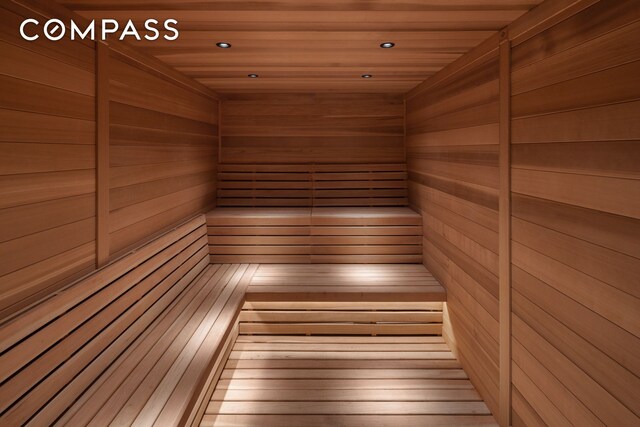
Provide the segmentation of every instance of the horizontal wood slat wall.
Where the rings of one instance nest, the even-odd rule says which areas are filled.
[[[639,388],[640,308],[637,279],[640,275],[640,200],[638,143],[640,132],[638,125],[640,94],[637,82],[639,54],[635,41],[640,34],[640,6],[637,2],[582,0],[545,2],[506,28],[510,44],[510,82],[499,82],[510,89],[510,142],[511,228],[510,339],[503,343],[511,347],[511,403],[502,392],[499,405],[510,405],[513,426],[548,425],[636,425],[640,421]],[[448,289],[448,300],[444,315],[444,334],[460,353],[460,360],[495,415],[497,408],[499,297],[497,286],[497,173],[490,172],[496,165],[499,129],[496,125],[498,109],[490,111],[486,106],[498,98],[497,62],[490,66],[498,40],[495,36],[407,94],[407,142],[410,204],[423,210],[426,264]],[[465,313],[455,308],[471,303],[474,310]],[[472,346],[473,357],[464,358],[465,347]],[[501,369],[500,375],[508,375],[509,369]],[[466,287],[467,295],[456,291]],[[441,153],[446,146],[452,153]]]
[[[393,163],[404,162],[403,126],[403,101],[401,96],[376,94],[333,94],[304,93],[300,94],[239,94],[227,95],[222,103],[221,163]]]
[[[53,43],[40,34],[38,41],[26,42],[19,35],[20,23],[26,18],[37,18],[41,23],[54,16],[67,24],[72,19],[81,26],[87,22],[55,2],[39,0],[4,1],[0,9],[0,125],[0,269],[0,319],[96,268],[96,227],[101,231],[100,265],[190,216],[215,204],[215,187],[218,144],[218,100],[214,93],[151,57],[141,54],[125,43],[109,41],[108,54],[97,60],[95,42],[64,38]],[[97,101],[109,109],[107,123],[97,123]],[[97,124],[101,135],[101,151],[97,154]],[[101,82],[100,101],[96,98],[98,74]],[[100,186],[96,179],[98,163],[105,166],[100,168]],[[99,198],[101,209],[98,222],[96,205]],[[110,163],[106,164],[103,154],[108,152]],[[105,108],[100,108],[102,120],[106,117]]]
[[[407,206],[406,164],[402,163],[394,164],[257,164],[253,165],[239,164],[223,164],[218,167],[217,187],[217,206],[252,207],[288,206],[293,207],[330,206]]]
[[[46,19],[35,11],[11,2],[3,2],[0,11],[0,162],[0,308],[0,318],[93,269],[95,264],[95,48],[92,42],[62,40],[57,43],[41,38],[29,43],[20,37],[18,30],[21,21],[28,18]]]
[[[632,426],[640,423],[640,214],[640,86],[637,79],[640,74],[640,2],[600,1],[517,44],[512,51],[512,178],[513,360],[513,426],[552,424]]]
[[[183,87],[144,65],[112,50],[109,61],[110,83],[110,153],[110,215],[109,219],[110,251],[112,256],[194,213],[205,210],[215,204],[217,154],[218,150],[218,101],[196,91]]]
[[[474,50],[463,65],[407,98],[407,154],[410,205],[423,213],[423,258],[425,266],[438,278],[447,290],[446,320],[443,334],[493,413],[497,415],[499,387],[498,234],[498,85],[499,71],[497,39],[493,38]]]

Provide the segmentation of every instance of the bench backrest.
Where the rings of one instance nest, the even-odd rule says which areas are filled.
[[[236,207],[309,207],[396,206],[407,206],[406,164],[220,164],[218,170],[217,206]]]
[[[206,230],[204,215],[199,215],[85,278],[64,289],[0,326],[0,425],[21,425],[32,418],[53,419],[64,412],[85,389],[157,318],[174,299],[209,263]]]

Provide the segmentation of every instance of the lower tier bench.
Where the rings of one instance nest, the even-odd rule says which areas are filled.
[[[199,395],[206,386],[210,371],[215,371],[224,358],[225,343],[231,346],[235,337],[233,329],[244,296],[244,290],[256,266],[242,265],[211,265],[176,299],[164,316],[159,317],[137,341],[112,364],[64,415],[58,424],[71,426],[86,425],[96,422],[100,425],[174,426],[184,424],[197,404]]]
[[[250,279],[257,265],[210,265],[204,216],[201,215],[168,232],[142,247],[42,301],[0,325],[0,425],[78,425],[114,423],[118,425],[175,425],[188,417],[210,372],[233,329]]]
[[[217,208],[207,214],[209,247],[213,262],[304,263],[422,263],[422,220],[419,214],[407,207],[322,207],[318,208]]]
[[[444,288],[422,264],[320,264],[308,265],[286,264],[261,264],[254,274],[247,289],[246,301],[360,302],[408,302],[418,303],[446,301],[446,293]]]

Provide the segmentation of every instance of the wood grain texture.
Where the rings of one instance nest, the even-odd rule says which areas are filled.
[[[0,240],[0,319],[5,317],[43,296],[61,287],[95,267],[95,167],[95,83],[94,76],[95,50],[91,44],[62,42],[58,44],[41,40],[26,42],[17,33],[18,23],[27,17],[33,17],[34,12],[17,4],[4,2],[0,9],[0,48],[3,58],[0,68],[0,187],[0,227],[3,231]]]
[[[512,333],[511,326],[512,299],[511,292],[512,275],[511,270],[511,178],[510,170],[511,160],[511,104],[511,47],[507,31],[502,31],[499,49],[500,55],[500,93],[500,141],[499,172],[500,176],[499,197],[499,271],[500,341],[500,360],[499,367],[500,371],[499,418],[501,425],[511,425],[511,398],[511,368],[512,350],[511,337]]]
[[[447,300],[443,334],[492,412],[498,415],[499,385],[499,289],[498,198],[500,185],[498,172],[499,148],[499,82],[498,39],[493,37],[406,96],[406,139],[410,205],[423,215],[423,263],[446,288]]]
[[[316,303],[311,306],[305,306],[310,313],[328,309],[343,310],[361,310],[366,311],[395,309],[384,304],[399,302],[405,304],[411,301],[421,301],[424,305],[421,310],[442,310],[442,306],[424,304],[433,301],[438,302],[444,300],[446,296],[442,287],[429,271],[419,264],[320,264],[308,265],[286,264],[262,264],[254,276],[247,292],[247,302],[254,304],[246,309],[268,309],[270,303],[277,308],[282,301]],[[308,321],[318,323],[316,330],[321,330],[345,333],[355,333],[355,329],[350,331],[348,321],[339,321],[335,316],[336,325],[329,324],[332,320],[318,314],[311,315]],[[386,326],[390,330],[394,329],[394,324],[382,325],[359,325],[360,333],[372,333],[378,328],[381,332]],[[296,326],[298,331],[314,329],[314,325],[283,325],[284,329]],[[395,332],[415,326],[420,331],[421,324],[413,325],[395,325]],[[423,325],[423,329],[440,330],[442,325]],[[261,333],[270,333],[268,327],[276,325],[267,324],[262,326]],[[351,321],[356,322],[356,314]]]
[[[217,149],[218,101],[185,87],[157,72],[151,65],[141,64],[111,49],[110,55],[109,122],[110,147],[109,194],[110,211],[109,220],[109,248],[112,257],[192,214],[205,210],[215,204]]]
[[[151,15],[160,20],[171,18],[177,19],[180,36],[177,40],[148,43],[144,40],[131,43],[220,93],[291,92],[404,93],[454,60],[542,1],[538,0],[495,0],[489,3],[477,0],[424,0],[405,2],[382,0],[362,2],[332,0],[328,1],[231,1],[183,2],[179,4],[166,0],[151,2],[139,0],[111,1],[63,0],[62,3],[87,18],[117,18],[122,24],[126,20],[143,21]],[[223,41],[232,43],[232,49],[217,49],[214,43]],[[394,49],[380,49],[379,44],[388,41],[396,42]],[[361,79],[363,73],[374,74],[373,79]],[[248,73],[260,74],[258,79],[247,78]]]
[[[406,165],[402,163],[360,164],[335,164],[223,164],[218,167],[217,186],[217,206],[242,207],[364,207],[407,206]]]
[[[406,207],[355,207],[285,208],[246,207],[242,208],[217,208],[207,214],[210,253],[214,262],[243,262],[251,260],[262,263],[406,263],[419,262],[422,253],[421,218],[417,213]]]
[[[0,391],[2,402],[0,418],[3,424],[16,425],[29,421],[38,424],[50,424],[67,411],[105,370],[111,371],[120,363],[118,357],[136,339],[149,333],[148,326],[159,322],[174,309],[182,295],[193,291],[195,279],[208,264],[204,218],[200,215],[127,256],[64,289],[55,295],[40,302],[0,327],[1,354]],[[91,391],[80,400],[94,395]]]
[[[240,333],[200,424],[206,426],[228,425],[229,421],[239,425],[317,425],[338,424],[346,426],[421,425],[496,425],[493,419],[441,336],[375,336],[363,337],[275,335],[265,336],[248,335]]]
[[[513,419],[529,424],[633,425],[639,423],[637,360],[628,356],[640,346],[638,275],[640,251],[629,241],[640,233],[640,218],[637,150],[640,133],[636,127],[638,98],[636,72],[640,54],[634,47],[640,14],[640,6],[635,2],[601,1],[570,14],[554,24],[532,32],[529,38],[518,43],[512,50],[513,155],[511,169],[513,176],[513,327]]]
[[[4,317],[88,272],[151,236],[169,228],[185,218],[214,204],[218,114],[217,97],[213,92],[157,60],[115,40],[100,44],[100,55],[96,55],[96,44],[88,40],[48,41],[42,33],[37,41],[28,42],[20,38],[17,29],[23,19],[35,17],[42,21],[55,16],[67,23],[73,18],[81,27],[85,19],[56,3],[37,0],[3,2],[1,14],[0,48],[5,59],[0,67],[0,118],[3,130],[0,140],[0,206],[3,230],[2,251],[12,255],[2,258],[3,288],[0,295],[0,317]],[[56,239],[54,244],[36,244],[40,240]],[[51,222],[47,216],[42,209],[51,209]]]
[[[222,103],[221,156],[225,163],[386,163],[403,162],[403,98],[395,95],[367,94],[278,93],[274,94],[237,94],[227,96]]]
[[[101,376],[89,391],[91,395],[73,406],[64,416],[63,425],[74,425],[88,423],[92,420],[109,420],[114,423],[154,425],[176,425],[187,413],[192,401],[199,393],[204,381],[218,358],[223,356],[223,346],[228,335],[232,333],[247,284],[256,267],[247,265],[209,265],[185,293],[179,297],[167,315],[154,325],[151,331],[120,356],[106,375]]]
[[[110,208],[109,191],[110,148],[109,133],[109,59],[110,55],[108,46],[103,43],[96,43],[96,58],[97,62],[96,73],[96,196],[96,266],[101,267],[108,261],[110,252],[109,241],[109,212]]]

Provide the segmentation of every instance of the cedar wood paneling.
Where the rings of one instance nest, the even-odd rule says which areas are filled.
[[[109,228],[111,256],[128,248],[149,236],[192,214],[215,205],[216,171],[218,148],[218,102],[180,85],[144,66],[112,50],[109,61],[110,165],[110,207]]]
[[[301,94],[238,94],[226,96],[222,104],[221,163],[391,163],[404,162],[403,131],[404,106],[402,96],[378,94],[338,94],[305,93]]]
[[[95,258],[95,49],[92,42],[63,40],[54,43],[42,38],[29,43],[20,37],[17,28],[26,17],[39,17],[37,13],[11,2],[3,2],[0,12],[0,121],[0,271],[0,317],[94,268]]]
[[[52,42],[42,37],[32,42],[23,41],[17,29],[24,18],[35,17],[42,21],[54,16],[67,20],[72,13],[56,5],[25,1],[23,6],[15,2],[4,2],[0,10],[0,124],[0,283],[0,319],[96,268],[96,102],[105,102],[108,107],[108,168],[100,174],[108,181],[100,195],[108,204],[108,218],[101,218],[108,233],[108,254],[111,258],[215,203],[215,188],[218,145],[218,101],[214,94],[151,58],[146,57],[117,42],[109,48],[108,63],[97,63],[95,42],[68,39]],[[107,99],[96,100],[96,71],[99,67],[108,74]]]
[[[169,0],[125,0],[111,1],[81,0],[61,0],[62,3],[88,18],[117,18],[123,27],[126,20],[143,21],[149,17],[164,19],[170,17],[179,21],[180,37],[174,41],[159,40],[148,44],[145,39],[131,43],[222,94],[267,92],[272,93],[390,93],[401,95],[475,46],[491,34],[528,11],[543,0],[402,0],[368,0],[364,1],[324,0],[183,1]],[[231,41],[232,49],[212,48],[217,41]],[[386,41],[396,42],[395,48],[380,50],[379,44]],[[258,73],[261,78],[247,79],[248,73]],[[371,73],[375,78],[361,79],[362,73]]]
[[[640,423],[640,141],[640,86],[637,81],[640,71],[640,2],[600,1],[512,48],[512,163],[512,370],[514,426],[547,424],[632,426]]]
[[[640,266],[639,105],[639,44],[640,5],[634,1],[559,1],[547,2],[508,28],[513,35],[511,86],[512,314],[512,416],[514,425],[637,425],[640,397],[640,319],[638,281]],[[90,42],[25,42],[14,31],[21,20],[33,13],[10,1],[2,6],[0,81],[0,224],[0,317],[95,267],[95,48]],[[494,415],[499,408],[498,171],[498,39],[491,40],[446,69],[407,99],[406,138],[411,204],[424,214],[424,262],[448,290],[445,335]],[[208,205],[214,196],[218,114],[215,99],[192,90],[130,56],[112,50],[109,59],[109,243],[112,256]],[[231,96],[225,103],[222,155],[223,162],[399,162],[404,158],[401,99],[385,95],[252,94]],[[555,6],[562,13],[547,13]]]
[[[510,80],[511,267],[511,339],[511,372],[497,367],[499,323],[496,266],[498,220],[497,153],[499,108],[489,107],[498,95],[498,68],[488,45],[478,48],[407,95],[407,147],[411,204],[423,212],[425,240],[425,264],[443,281],[448,293],[448,317],[445,321],[445,335],[458,351],[462,364],[496,416],[499,404],[512,404],[512,425],[638,425],[640,412],[640,292],[637,281],[640,276],[640,143],[640,93],[638,83],[640,52],[635,42],[640,36],[640,3],[612,0],[547,2],[507,28],[512,43]],[[511,401],[497,402],[499,372],[511,376]],[[493,70],[493,80],[483,76],[483,66]]]
[[[447,290],[447,307],[448,321],[443,332],[493,413],[497,413],[499,382],[498,263],[498,83],[499,70],[497,42],[493,40],[480,59],[446,77],[407,100],[407,159],[409,175],[409,193],[411,206],[423,213],[423,262],[441,281]]]

